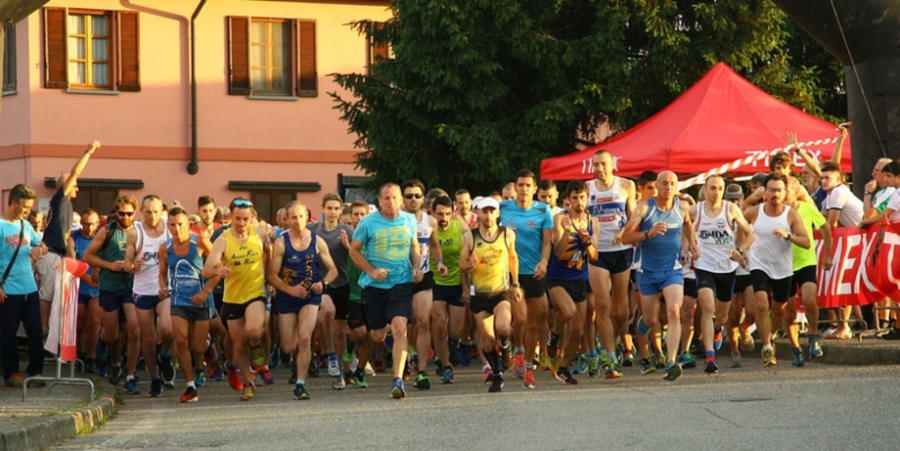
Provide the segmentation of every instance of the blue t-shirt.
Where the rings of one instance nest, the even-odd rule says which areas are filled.
[[[70,239],[74,242],[75,248],[75,259],[83,261],[84,254],[92,239],[85,237],[79,229],[74,231],[70,232]],[[97,297],[99,294],[99,290],[93,287],[88,283],[82,280],[80,284],[79,294],[93,298]],[[89,267],[86,275],[92,275],[93,267]]]
[[[667,228],[664,234],[639,242],[638,246],[641,252],[640,271],[659,272],[681,270],[682,253],[681,237],[684,220],[684,213],[680,199],[674,198],[672,209],[665,211],[658,210],[655,204],[655,197],[647,200],[648,211],[645,217],[639,225],[639,232],[649,231],[659,221],[666,222]]]
[[[523,209],[517,206],[515,200],[505,200],[500,205],[500,222],[503,226],[516,231],[516,242],[515,246],[519,261],[519,273],[523,275],[531,275],[535,273],[535,268],[542,258],[543,236],[543,230],[553,229],[553,221],[551,209],[548,205],[535,200],[528,209]]]
[[[21,226],[19,222],[9,222],[4,219],[0,218],[0,266],[0,277],[6,272],[16,247],[21,246],[13,266],[3,287],[4,291],[7,295],[25,295],[38,291],[32,268],[30,254],[30,248],[40,246],[40,239],[29,222],[23,220],[24,226],[24,235],[21,245],[19,241]]]
[[[410,260],[411,241],[417,237],[417,222],[414,215],[401,211],[398,217],[393,220],[385,218],[379,211],[367,216],[360,221],[353,235],[353,240],[361,242],[363,246],[362,253],[374,268],[388,269],[389,273],[385,280],[378,282],[373,279],[365,272],[360,275],[359,284],[362,288],[373,287],[385,289],[389,289],[399,284],[412,283],[412,268]]]

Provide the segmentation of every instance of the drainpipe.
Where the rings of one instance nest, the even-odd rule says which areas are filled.
[[[197,130],[197,91],[195,55],[195,20],[208,0],[201,0],[191,17],[190,26],[190,62],[191,84],[191,161],[187,166],[187,170],[190,175],[195,175],[199,172],[198,157]]]

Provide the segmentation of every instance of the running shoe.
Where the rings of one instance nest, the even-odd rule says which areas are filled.
[[[252,400],[255,396],[255,391],[254,387],[252,383],[243,384],[241,398],[240,396],[241,401],[247,401]]]
[[[580,354],[576,354],[575,358],[572,362],[576,365],[572,371],[573,374],[585,374],[587,371],[589,363],[587,358],[584,357],[584,355],[579,353]]]
[[[777,364],[777,360],[775,356],[775,352],[774,348],[768,348],[770,349],[765,349],[761,352],[761,356],[763,361],[763,367],[769,367],[773,366]]]
[[[682,375],[683,371],[681,365],[673,361],[667,362],[666,369],[664,379],[668,381],[674,381]]]
[[[342,372],[343,379],[344,383],[345,386],[351,384],[352,384],[352,379],[353,373],[356,369],[352,370],[346,370]]]
[[[406,395],[405,384],[402,378],[394,378],[392,384],[391,397],[395,399],[403,399]]]
[[[494,375],[490,386],[488,389],[488,393],[496,393],[501,392],[503,385],[503,379],[502,374]]]
[[[159,371],[161,376],[167,387],[174,388],[174,380],[176,376],[176,372],[172,360],[171,354],[168,355],[158,354]]]
[[[196,388],[192,386],[188,386],[186,389],[184,394],[179,399],[181,403],[195,402],[199,400]]]
[[[714,348],[716,351],[720,350],[721,346],[723,342],[723,329],[719,328],[715,330],[714,337]]]
[[[638,321],[637,326],[637,330],[639,335],[645,335],[649,333],[651,328],[645,325],[644,321],[642,316]]]
[[[374,363],[374,371],[377,375],[377,373],[382,373],[386,372],[386,368],[385,363],[381,360],[376,360]]]
[[[555,378],[560,381],[567,385],[577,385],[578,383],[576,379],[574,379],[567,368],[560,367],[555,373]]]
[[[216,347],[215,340],[209,344],[205,353],[204,354],[204,361],[207,366],[212,366],[218,359],[218,353]]]
[[[798,347],[792,350],[792,365],[796,367],[801,367],[805,365],[803,358],[803,353],[802,348]]]
[[[345,385],[344,380],[342,375],[338,375],[340,376],[335,376],[331,379],[333,379],[332,388],[335,390],[343,390],[343,389]]]
[[[194,378],[196,387],[200,387],[204,386],[206,381],[206,377],[205,372],[201,369],[195,369],[195,375],[194,373],[195,379]]]
[[[600,349],[598,356],[599,361],[601,366],[604,370],[608,369],[609,365],[609,357],[608,352],[605,348],[601,347],[597,349]]]
[[[588,358],[588,373],[589,377],[594,378],[599,377],[599,358],[595,349]]]
[[[551,331],[548,338],[547,343],[547,353],[552,360],[557,357],[559,353],[560,338],[559,334],[557,334]]]
[[[151,379],[151,387],[147,397],[161,397],[163,390],[163,382],[161,378],[157,375]]]
[[[812,335],[808,337],[809,357],[813,358],[822,356],[823,352],[819,340],[819,336],[814,336]]]
[[[534,375],[532,370],[528,370],[524,376],[523,379],[523,385],[525,388],[534,389],[536,386]]]
[[[483,382],[486,383],[490,382],[492,379],[493,374],[490,365],[484,365],[482,372],[483,378]]]
[[[276,381],[273,374],[271,372],[268,367],[262,366],[264,367],[257,367],[256,370],[257,374],[262,378],[264,385],[268,386],[275,383]]]
[[[122,367],[117,365],[111,365],[108,372],[109,380],[110,384],[114,385],[118,385],[118,384],[124,376],[124,371]]]
[[[347,346],[346,345],[342,354],[342,360],[348,364],[352,363],[355,357],[353,352],[353,348],[352,343],[348,341]]]
[[[688,351],[686,351],[680,355],[677,361],[681,365],[683,369],[688,369],[695,368],[697,365],[696,361],[692,354]]]
[[[747,331],[740,329],[740,348],[742,352],[747,353],[751,353],[755,348],[755,342],[751,334]]]
[[[418,389],[426,390],[430,389],[430,381],[426,372],[424,371],[418,371],[415,382],[414,387]]]
[[[513,374],[518,378],[523,378],[526,373],[526,367],[525,363],[524,354],[517,353],[515,356],[515,361],[513,367]]]
[[[666,368],[666,355],[660,352],[654,352],[654,365],[656,369],[662,369]]]
[[[305,387],[305,384],[301,384],[297,383],[299,384],[295,384],[295,387],[293,391],[293,395],[295,400],[309,400],[310,396],[308,392]]]
[[[328,375],[332,377],[341,376],[341,371],[338,365],[338,359],[336,353],[329,353],[327,356]]]
[[[251,366],[255,368],[258,367],[265,366],[267,362],[267,357],[262,347],[258,344],[250,347]]]
[[[109,370],[109,365],[107,361],[98,359],[98,365],[97,372],[96,374],[101,378],[105,378],[108,376]]]
[[[621,369],[618,363],[614,361],[610,363],[609,367],[606,372],[605,379],[617,379],[622,377]]]
[[[641,373],[646,374],[652,373],[656,371],[655,365],[647,358],[640,359]]]
[[[440,357],[436,355],[433,361],[433,362],[435,366],[435,375],[438,377],[442,376],[443,372],[443,366],[441,362]]]
[[[718,373],[718,366],[716,360],[714,356],[707,356],[705,360],[705,365],[704,372],[708,374],[713,374]]]
[[[84,362],[84,371],[87,373],[91,373],[95,374],[99,373],[99,364],[97,359],[91,358],[86,358]]]
[[[353,383],[356,387],[361,388],[366,388],[369,386],[365,380],[365,371],[361,369],[357,369],[353,375]]]
[[[315,357],[314,357],[312,358],[311,358],[308,370],[308,376],[314,378],[316,378],[320,376],[320,370]]]
[[[549,370],[552,365],[552,362],[550,358],[546,353],[542,353],[540,356],[539,363],[539,369],[542,370]]]
[[[734,368],[738,368],[742,366],[742,357],[740,353],[732,353],[731,356],[732,362],[731,367]]]
[[[454,375],[453,370],[451,366],[447,366],[443,368],[443,376],[441,380],[442,385],[443,384],[452,384],[454,381]]]
[[[8,378],[4,381],[4,386],[11,388],[22,388],[24,380],[23,376],[19,373],[14,373]]]
[[[132,395],[137,395],[141,393],[140,389],[137,384],[135,379],[127,380],[124,386],[125,393]]]
[[[243,383],[240,376],[240,373],[237,367],[229,363],[226,368],[227,368],[229,384],[235,390],[240,392],[243,388]]]
[[[629,354],[624,354],[622,358],[622,366],[625,367],[633,367],[634,365],[634,359],[632,355],[633,354],[627,353]]]
[[[32,380],[27,383],[27,387],[30,388],[39,388],[46,387],[47,385],[44,381],[40,380]],[[42,374],[35,374],[28,377],[40,378],[43,377]]]
[[[471,366],[471,358],[469,354],[469,350],[467,346],[461,345],[456,349],[454,353],[459,364],[465,367]]]

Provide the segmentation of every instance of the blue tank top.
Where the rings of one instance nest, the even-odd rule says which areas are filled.
[[[171,237],[167,242],[167,269],[169,277],[169,295],[172,306],[185,307],[203,307],[193,305],[190,298],[203,289],[207,280],[202,277],[203,261],[197,249],[196,235],[192,233],[190,239],[190,245],[188,253],[183,257],[176,255]],[[211,293],[207,300],[207,305],[213,304]]]
[[[279,278],[288,285],[293,286],[301,284],[308,290],[313,284],[321,280],[319,269],[319,260],[316,249],[317,236],[315,232],[310,231],[311,236],[310,243],[304,251],[298,251],[293,247],[288,232],[281,236],[284,241],[285,249],[282,261],[282,266],[279,270]],[[280,301],[290,301],[296,298],[280,291],[276,291],[275,300]],[[319,296],[308,291],[307,299],[313,299]]]
[[[75,259],[83,261],[83,256],[88,246],[92,240],[91,238],[84,237],[80,230],[75,230],[70,233],[70,239],[72,239],[75,247]],[[79,294],[89,296],[93,298],[98,296],[99,292],[98,288],[92,288],[88,283],[81,281],[79,289]],[[87,275],[91,275],[94,267],[89,267]]]
[[[660,211],[655,204],[655,198],[650,198],[648,202],[648,211],[644,219],[640,224],[639,228],[641,232],[649,231],[656,223],[662,221],[667,224],[667,230],[665,234],[661,235],[639,242],[640,258],[640,271],[662,272],[661,271],[681,270],[681,232],[684,222],[684,215],[680,199],[675,198],[671,209],[667,211]]]
[[[573,224],[562,239],[567,240],[568,245],[562,256],[556,256],[554,252],[551,256],[548,263],[547,276],[547,280],[588,280],[588,275],[587,254],[586,250],[588,246],[582,242]],[[593,236],[593,222],[589,215],[588,220],[588,232]]]

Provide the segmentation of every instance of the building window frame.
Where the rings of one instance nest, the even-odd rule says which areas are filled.
[[[229,16],[227,20],[228,74],[228,94],[246,96],[252,99],[262,99],[293,100],[303,97],[318,97],[316,31],[317,24],[314,20],[296,19]],[[273,77],[271,62],[274,60],[273,34],[274,24],[282,24],[288,41],[283,43],[285,50],[283,72],[285,83],[281,89],[275,89],[271,82]],[[254,27],[266,24],[266,41],[261,41],[254,36]],[[254,79],[261,70],[266,70],[266,86],[260,89]],[[266,64],[260,64],[259,48],[265,48]]]
[[[3,57],[3,70],[0,76],[0,83],[2,83],[0,90],[3,96],[17,94],[16,41],[16,25],[11,25],[4,28]]]

